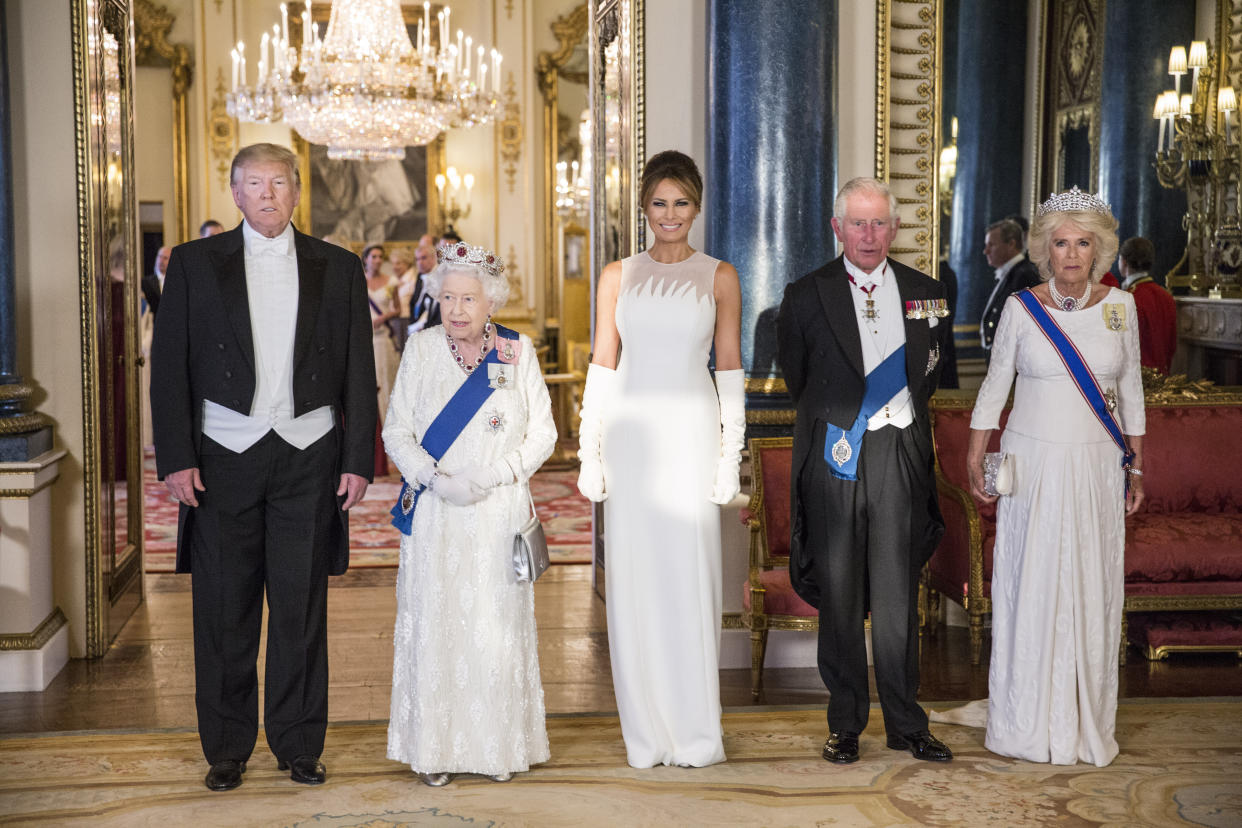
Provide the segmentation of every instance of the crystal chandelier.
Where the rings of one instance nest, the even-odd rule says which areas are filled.
[[[499,108],[500,53],[475,44],[458,29],[455,42],[450,35],[451,10],[446,7],[431,18],[429,1],[424,3],[413,44],[403,19],[400,0],[333,0],[326,33],[321,40],[318,27],[311,24],[309,2],[301,15],[302,34],[300,51],[289,44],[287,4],[281,4],[281,23],[262,36],[255,84],[247,83],[244,42],[232,51],[233,82],[227,105],[229,114],[244,122],[286,122],[309,142],[327,146],[329,158],[356,160],[402,159],[405,146],[427,144],[447,129],[472,126],[493,120]]]

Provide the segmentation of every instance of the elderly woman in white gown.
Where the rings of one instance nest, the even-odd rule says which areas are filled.
[[[388,758],[409,764],[427,785],[444,785],[457,773],[477,773],[502,781],[549,758],[531,583],[516,581],[511,552],[515,533],[529,517],[528,480],[553,450],[557,437],[548,394],[531,341],[492,322],[489,314],[504,305],[509,291],[500,260],[490,252],[464,244],[442,245],[437,268],[429,275],[430,287],[441,303],[444,325],[412,334],[405,348],[383,430],[385,448],[409,486],[393,514],[411,521],[400,550]]]
[[[1047,282],[1008,298],[1000,319],[990,365],[973,413],[967,463],[973,496],[987,503],[998,499],[985,488],[983,457],[1016,376],[1013,407],[1000,446],[1013,459],[1012,493],[999,499],[992,582],[992,634],[985,744],[992,752],[1037,762],[1109,764],[1118,753],[1115,730],[1124,567],[1125,515],[1137,511],[1143,499],[1144,398],[1140,375],[1138,321],[1132,295],[1099,282],[1117,251],[1117,222],[1102,199],[1074,189],[1045,201],[1030,231],[1030,253]]]

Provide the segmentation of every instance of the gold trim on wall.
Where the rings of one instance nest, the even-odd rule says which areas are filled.
[[[940,29],[943,10],[940,0],[878,0],[876,15],[876,100],[875,177],[888,183],[901,208],[902,221],[889,255],[924,273],[935,274],[939,248],[938,155],[940,140],[941,80],[940,73],[941,44]]]
[[[229,174],[232,160],[237,150],[237,121],[228,114],[226,97],[228,92],[222,67],[218,67],[215,89],[209,106],[208,115],[207,139],[211,158],[215,165],[221,188],[227,189],[230,183]]]
[[[191,240],[188,193],[189,165],[188,135],[189,131],[188,94],[193,72],[190,49],[186,45],[169,43],[167,37],[177,18],[164,6],[156,6],[149,0],[135,0],[132,13],[135,33],[135,64],[145,66],[170,66],[173,84],[173,117],[172,132],[174,175],[174,205],[178,237],[173,244]]]
[[[38,650],[45,646],[58,631],[67,624],[67,619],[60,608],[56,607],[32,632],[23,634],[6,634],[0,635],[0,651],[13,651]]]

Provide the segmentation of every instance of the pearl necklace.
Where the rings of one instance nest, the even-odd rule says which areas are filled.
[[[1050,279],[1048,283],[1051,296],[1055,305],[1063,311],[1069,312],[1082,310],[1086,306],[1091,292],[1092,286],[1091,282],[1088,278],[1085,291],[1080,298],[1062,295],[1056,288],[1055,279]]]
[[[459,352],[457,345],[453,337],[446,331],[446,336],[450,350],[457,364],[468,374],[472,373],[484,360],[489,350],[489,344],[492,337],[492,324],[489,320],[485,326],[479,356],[475,358],[473,364],[469,364]]]

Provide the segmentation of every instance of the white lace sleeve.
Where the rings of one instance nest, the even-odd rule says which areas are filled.
[[[391,393],[382,433],[385,450],[406,481],[416,481],[418,472],[434,461],[430,454],[424,450],[415,434],[415,408],[419,401],[419,375],[429,373],[421,370],[422,362],[427,356],[426,349],[420,347],[420,338],[410,337],[401,359],[397,376]]]
[[[999,427],[1000,417],[1008,398],[1016,373],[1016,359],[1020,319],[1025,313],[1017,304],[1019,300],[1011,295],[1004,305],[993,342],[991,357],[987,373],[978,392],[970,426],[973,430],[992,430]]]
[[[540,369],[535,349],[529,338],[521,335],[522,351],[518,365],[519,387],[525,399],[528,413],[524,435],[520,444],[506,455],[505,459],[519,481],[527,481],[551,454],[557,442],[557,430],[552,414],[550,397]]]
[[[1133,295],[1127,292],[1122,292],[1127,321],[1127,326],[1124,335],[1124,354],[1118,381],[1118,410],[1121,428],[1124,434],[1139,436],[1145,434],[1145,399],[1142,386],[1140,356],[1139,328],[1136,307]]]

